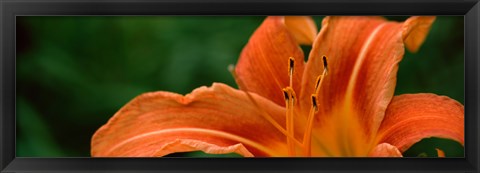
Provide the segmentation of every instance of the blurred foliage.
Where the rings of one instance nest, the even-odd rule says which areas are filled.
[[[108,16],[103,17],[55,16],[19,16],[17,22],[17,157],[67,157],[90,156],[90,140],[93,133],[111,117],[122,106],[136,96],[145,92],[162,90],[185,94],[200,86],[209,86],[214,82],[221,82],[235,87],[237,86],[227,70],[228,64],[235,64],[242,49],[255,29],[259,26],[264,18],[255,16],[241,17],[143,16]],[[448,96],[464,104],[463,16],[451,17],[438,17],[425,43],[417,54],[407,53],[399,68],[396,94],[429,92]],[[444,150],[447,156],[463,156],[463,147],[453,141],[442,139],[425,139],[417,144],[404,154],[408,156],[436,156],[435,147]],[[205,156],[204,152],[192,152],[186,154],[180,153],[169,156]],[[393,20],[404,20],[406,17],[388,17]],[[320,24],[321,16],[314,19]],[[305,51],[311,48],[303,47]],[[221,155],[230,157],[235,155]]]

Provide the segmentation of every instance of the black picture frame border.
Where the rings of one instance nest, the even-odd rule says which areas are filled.
[[[479,63],[480,53],[479,49],[480,31],[480,4],[478,0],[391,0],[387,1],[379,0],[365,0],[361,1],[351,0],[237,0],[162,0],[158,1],[148,0],[135,1],[131,0],[116,0],[104,1],[82,0],[0,0],[0,77],[0,168],[1,172],[109,172],[113,171],[126,172],[268,172],[348,172],[356,171],[369,172],[478,172],[480,164],[479,157],[479,128],[480,122],[478,117],[479,95],[478,91],[479,83]],[[465,154],[465,158],[411,158],[407,159],[389,158],[384,159],[376,158],[359,159],[355,158],[201,158],[82,158],[15,158],[15,16],[28,16],[30,15],[182,15],[460,15],[465,17]]]

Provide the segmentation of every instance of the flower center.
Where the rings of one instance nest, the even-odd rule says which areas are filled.
[[[295,58],[291,57],[289,59],[288,73],[289,77],[289,86],[282,89],[284,94],[286,105],[286,126],[287,138],[288,154],[291,156],[295,156],[297,155],[294,142],[295,138],[291,138],[287,136],[294,136],[295,131],[294,128],[294,108],[296,97],[295,92],[293,88],[293,78]],[[323,56],[323,63],[324,69],[322,74],[317,77],[313,94],[311,94],[311,105],[304,134],[302,143],[301,147],[303,150],[303,156],[311,156],[311,135],[313,127],[314,117],[318,110],[317,99],[317,94],[320,88],[323,81],[323,78],[327,75],[328,69],[327,59],[326,56]]]
[[[304,134],[302,142],[298,141],[294,136],[295,131],[294,126],[294,107],[296,99],[296,95],[293,86],[293,78],[295,58],[291,57],[289,59],[288,73],[289,75],[289,86],[282,89],[284,94],[286,105],[286,124],[285,129],[265,111],[259,105],[253,97],[249,92],[245,91],[244,92],[253,105],[260,110],[260,115],[264,118],[278,130],[286,136],[288,152],[289,156],[296,156],[296,146],[300,148],[303,152],[303,156],[311,156],[311,141],[314,117],[318,110],[317,99],[317,94],[322,84],[324,78],[327,74],[328,70],[327,61],[327,57],[323,55],[323,63],[324,69],[321,75],[318,76],[315,83],[315,87],[312,95],[311,96],[311,105]],[[242,80],[236,76],[235,70],[233,65],[229,65],[228,69],[239,85],[245,86]],[[320,144],[319,144],[322,149],[326,147]]]

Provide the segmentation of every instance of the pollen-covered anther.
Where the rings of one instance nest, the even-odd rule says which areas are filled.
[[[260,110],[260,115],[263,117],[290,140],[297,146],[299,147],[303,147],[303,144],[294,138],[293,135],[289,134],[286,129],[283,128],[279,123],[274,120],[270,114],[260,107],[260,106],[257,102],[253,97],[250,92],[249,92],[242,90],[243,92],[254,106],[255,106],[257,110]],[[241,78],[238,78],[236,73],[235,70],[235,66],[231,63],[228,67],[229,71],[236,81],[240,86],[245,86],[245,84]],[[285,96],[285,99],[288,99],[288,92],[284,92]]]
[[[292,86],[293,84],[293,76],[295,63],[295,59],[293,57],[289,57],[288,66],[289,83],[289,86],[292,87],[294,86]]]
[[[289,104],[293,104],[291,105],[293,106],[296,100],[296,94],[292,87],[288,87],[290,86],[283,88],[282,90],[284,95],[284,99],[285,99],[287,105]]]
[[[327,57],[325,56],[322,57],[323,62],[323,66],[324,68],[322,74],[318,75],[316,79],[315,84],[314,92],[311,96],[311,105],[312,105],[310,109],[307,121],[307,126],[304,134],[303,143],[305,149],[304,151],[304,155],[306,156],[310,156],[311,154],[311,135],[314,121],[315,115],[318,111],[319,110],[317,100],[317,95],[321,87],[323,80],[327,75],[328,71],[328,68]]]
[[[289,71],[288,69],[289,75],[292,75],[294,70],[294,66],[295,60],[293,57],[289,57]]]
[[[292,90],[291,95],[292,102],[291,100],[292,104],[291,102],[292,106],[294,105],[296,100],[296,96],[294,91],[292,88],[291,92]]]
[[[284,96],[285,102],[286,100],[286,104],[288,107],[289,98],[290,98],[287,88],[284,88],[283,90]]]
[[[315,84],[314,93],[315,94],[317,94],[318,93],[324,78],[325,77],[326,77],[328,72],[328,68],[327,57],[325,56],[323,56],[323,63],[324,67],[323,71],[321,75],[317,76]]]
[[[287,88],[283,88],[284,98],[285,96],[286,110],[286,130],[289,136],[294,136],[294,105],[296,98],[295,93],[292,87],[285,87]],[[288,138],[287,137],[288,152],[289,156],[295,156],[295,149],[294,142],[292,139]]]
[[[315,113],[318,111],[317,98],[316,94],[312,94],[311,99],[312,103],[312,107]]]
[[[327,57],[325,56],[323,56],[322,61],[323,59],[323,63],[325,75],[328,73],[328,68]]]
[[[312,106],[309,113],[308,117],[305,131],[303,139],[303,144],[305,149],[304,151],[304,155],[307,156],[311,156],[311,137],[314,119],[314,117],[318,110],[317,100],[317,96],[316,94],[312,94],[311,97]]]

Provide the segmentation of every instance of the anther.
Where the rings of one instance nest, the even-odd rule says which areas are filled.
[[[313,94],[311,96],[311,100],[312,106],[310,109],[309,115],[307,121],[307,127],[306,127],[303,139],[303,144],[305,149],[304,152],[305,156],[310,156],[311,154],[311,136],[313,125],[315,115],[318,111],[317,94],[318,93],[323,81],[323,78],[327,75],[328,69],[327,56],[322,57],[324,69],[321,75],[317,76],[315,84],[315,90]],[[325,150],[326,154],[329,156],[328,151]],[[323,148],[325,147],[320,147]]]
[[[327,75],[328,69],[327,57],[325,56],[323,56],[323,61],[324,69],[321,75],[318,76],[316,80],[314,94],[317,94],[322,83],[324,77]]]
[[[311,154],[311,135],[313,126],[314,118],[314,117],[318,110],[317,101],[317,96],[316,94],[312,94],[311,96],[312,106],[310,110],[309,115],[307,120],[307,124],[304,135],[303,140],[303,144],[305,149],[304,151],[304,155],[306,156],[310,156]]]
[[[286,105],[286,130],[289,135],[290,136],[294,136],[294,109],[295,93],[291,87],[290,87],[283,88],[283,89]],[[293,142],[292,139],[288,138],[287,139],[288,153],[290,156],[294,156],[295,154],[295,147]]]
[[[323,63],[324,69],[327,73],[328,71],[327,57],[325,56],[323,56]]]
[[[296,94],[294,90],[292,90],[294,89],[290,87],[286,87],[282,89],[282,90],[284,94],[284,98],[287,103],[287,104],[291,102],[293,107],[294,102],[295,104],[296,98]]]
[[[283,134],[291,141],[293,141],[294,145],[296,145],[302,148],[303,148],[303,143],[300,142],[293,137],[293,135],[289,134],[286,129],[285,129],[272,118],[272,116],[263,109],[259,105],[255,100],[252,95],[248,92],[243,90],[242,90],[251,102],[257,109],[258,110],[260,110],[260,115],[273,125],[278,130]],[[231,74],[240,86],[241,85],[245,86],[245,85],[241,79],[236,77],[238,76],[237,75],[235,71],[235,66],[232,64],[231,63],[228,67],[228,69]],[[287,94],[286,94],[287,96],[289,95]],[[284,97],[287,98],[289,97]]]
[[[292,88],[291,96],[292,100],[292,104],[294,104],[296,100],[295,92],[294,92]]]
[[[289,75],[289,86],[292,87],[294,86],[292,86],[293,84],[293,79],[294,67],[295,59],[293,57],[289,57],[289,67],[288,71]]]
[[[315,94],[312,94],[311,98],[312,100],[312,106],[315,112],[315,114],[318,110],[317,102],[317,98]]]
[[[289,100],[289,96],[287,88],[285,88],[283,90],[285,102],[286,100],[287,104]]]
[[[293,57],[289,57],[289,75],[292,76],[294,71],[294,67],[295,59]]]

